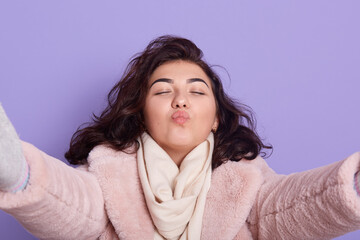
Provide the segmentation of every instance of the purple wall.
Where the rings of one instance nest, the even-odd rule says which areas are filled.
[[[269,165],[280,173],[289,173],[309,169],[340,160],[360,149],[359,137],[360,67],[360,1],[328,1],[291,1],[287,0],[261,1],[138,1],[91,1],[87,0],[69,1],[0,1],[0,100],[22,139],[30,142],[51,155],[64,160],[63,156],[72,134],[81,123],[89,120],[92,112],[98,113],[104,105],[106,95],[111,87],[120,77],[129,58],[135,53],[142,50],[151,39],[162,34],[175,34],[190,38],[203,50],[208,62],[224,66],[230,75],[231,81],[223,69],[217,68],[224,80],[224,84],[230,94],[253,108],[257,115],[259,133],[274,146],[274,153],[268,160]],[[14,219],[0,211],[0,239],[36,239],[24,231]],[[360,239],[360,230],[346,235],[337,239]]]

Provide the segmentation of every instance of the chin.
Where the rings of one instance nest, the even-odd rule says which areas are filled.
[[[190,131],[175,131],[168,135],[168,139],[173,142],[183,143],[184,142],[188,143],[194,140],[194,136],[192,135]]]
[[[193,139],[188,137],[189,136],[180,135],[176,135],[178,136],[172,136],[167,139],[167,144],[176,147],[176,148],[187,147],[194,144],[194,140]]]

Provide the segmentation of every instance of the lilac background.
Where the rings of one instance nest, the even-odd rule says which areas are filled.
[[[329,1],[293,1],[289,0],[255,1],[164,1],[113,1],[66,0],[60,1],[0,1],[0,100],[22,139],[30,142],[46,152],[62,160],[72,134],[80,124],[89,120],[92,112],[98,113],[104,106],[106,94],[119,78],[132,54],[142,50],[151,39],[162,34],[177,34],[191,39],[204,51],[207,61],[227,68],[231,80],[223,69],[217,68],[230,95],[251,106],[257,114],[259,133],[274,146],[274,153],[267,161],[277,172],[285,174],[317,167],[342,159],[360,149],[359,138],[360,36],[360,2],[355,0]],[[11,217],[0,211],[0,239],[34,239]],[[360,239],[360,230],[338,238],[343,239]]]

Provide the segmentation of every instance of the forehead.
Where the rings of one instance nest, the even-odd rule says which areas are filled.
[[[173,61],[165,63],[161,65],[157,68],[155,70],[150,77],[149,82],[149,84],[160,78],[167,78],[172,79],[175,81],[183,80],[186,81],[187,79],[196,78],[200,78],[207,82],[210,86],[211,82],[207,75],[206,74],[202,69],[201,67],[194,63],[186,61],[180,60],[178,61]]]

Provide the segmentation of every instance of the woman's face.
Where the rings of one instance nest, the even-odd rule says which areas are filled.
[[[186,151],[190,151],[205,140],[213,127],[217,127],[216,106],[214,95],[212,91],[211,82],[203,70],[197,65],[193,63],[179,60],[165,63],[157,68],[150,77],[149,82],[149,89],[146,98],[144,110],[145,123],[147,130],[152,137],[165,151],[170,152],[178,151],[182,152]]]

